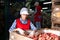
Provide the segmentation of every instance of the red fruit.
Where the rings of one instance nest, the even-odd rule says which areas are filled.
[[[56,36],[55,40],[59,40],[58,36],[57,38]]]
[[[50,33],[43,33],[39,35],[39,39],[37,40],[60,40],[58,36],[54,34]]]
[[[39,38],[35,37],[37,38],[33,38],[33,40],[37,40]]]
[[[37,40],[45,40],[45,38],[41,37]]]

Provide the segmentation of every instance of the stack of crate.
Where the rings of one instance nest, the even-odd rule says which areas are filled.
[[[52,0],[52,8],[53,10],[56,6],[60,5],[60,0]]]
[[[52,0],[52,14],[51,15],[52,27],[53,29],[56,25],[57,28],[59,26],[60,28],[60,20],[59,22],[60,18],[60,0]]]

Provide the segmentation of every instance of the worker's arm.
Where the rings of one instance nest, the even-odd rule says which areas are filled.
[[[9,30],[9,32],[12,32],[16,27],[16,20],[15,20]]]
[[[34,30],[30,32],[29,33],[28,37],[33,38],[37,30],[37,28],[32,24],[34,23],[30,22],[31,30]]]
[[[37,28],[32,24],[34,23],[30,22],[31,30],[37,30]]]
[[[37,12],[37,9],[35,8],[34,14],[38,13]]]
[[[9,32],[16,31],[18,31],[20,34],[25,35],[24,33],[25,31],[19,28],[16,28],[16,20],[15,20],[9,30]]]

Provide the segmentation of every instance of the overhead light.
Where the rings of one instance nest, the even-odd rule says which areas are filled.
[[[0,3],[4,3],[5,2],[1,0]]]
[[[12,5],[12,3],[9,4]]]
[[[47,7],[43,7],[45,8],[41,8],[44,9],[49,9]]]
[[[51,2],[45,2],[42,4],[49,4],[53,2]]]

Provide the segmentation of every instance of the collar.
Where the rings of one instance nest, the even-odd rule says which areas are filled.
[[[20,20],[23,24],[27,24],[27,20],[23,20],[21,17]]]

